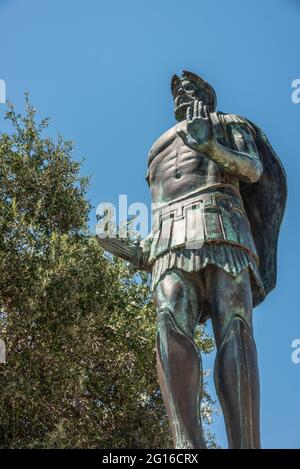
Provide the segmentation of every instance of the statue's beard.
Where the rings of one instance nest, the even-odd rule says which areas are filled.
[[[186,113],[188,106],[192,104],[194,100],[185,95],[181,95],[177,97],[176,97],[174,101],[175,116],[176,120],[180,121],[185,119],[186,117]]]

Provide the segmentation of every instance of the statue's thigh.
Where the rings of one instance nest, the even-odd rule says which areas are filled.
[[[216,266],[210,265],[206,271],[206,282],[205,286],[206,296],[210,312],[216,341],[217,345],[221,343],[222,339],[225,335],[229,324],[234,317],[238,317],[242,318],[252,331],[252,311],[253,307],[252,298],[250,274],[248,269],[243,270],[240,274],[234,277],[227,273],[222,269]]]
[[[158,319],[160,315],[171,314],[178,327],[186,334],[190,336],[193,336],[196,325],[197,326],[202,307],[200,286],[195,283],[192,276],[180,270],[171,270],[165,274],[159,282],[155,290],[153,298],[157,309]]]

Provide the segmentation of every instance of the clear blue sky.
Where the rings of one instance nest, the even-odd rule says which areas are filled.
[[[147,153],[154,140],[174,123],[169,83],[172,74],[186,68],[200,74],[213,84],[218,94],[218,109],[246,116],[263,128],[285,165],[289,184],[289,201],[279,243],[279,271],[277,288],[255,312],[255,329],[261,377],[261,415],[262,443],[265,448],[299,448],[300,394],[300,364],[296,365],[291,362],[291,342],[300,336],[299,273],[300,269],[299,241],[300,167],[299,134],[300,105],[291,102],[291,82],[300,76],[299,43],[300,1],[294,0],[253,0],[246,2],[235,0],[190,0],[186,2],[175,0],[85,0],[0,0],[0,39],[1,49],[0,78],[6,81],[8,99],[21,109],[23,105],[23,91],[28,90],[41,115],[52,116],[51,135],[61,132],[63,136],[76,142],[75,158],[86,157],[82,172],[92,176],[89,196],[94,206],[103,201],[117,202],[118,194],[128,194],[129,202],[150,202],[148,188],[144,180]],[[222,417],[217,417],[213,428],[221,446],[227,447]],[[5,105],[0,104],[0,131],[7,128],[3,119]],[[213,366],[211,357],[205,360],[206,366]]]

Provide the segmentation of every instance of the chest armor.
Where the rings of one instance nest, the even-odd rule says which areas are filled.
[[[201,249],[204,243],[222,243],[236,245],[244,249],[257,260],[257,253],[249,221],[245,212],[239,190],[239,180],[216,163],[205,157],[200,157],[199,164],[197,168],[201,176],[198,187],[193,191],[187,189],[187,193],[179,198],[168,202],[152,205],[152,228],[153,240],[151,246],[150,257],[152,261],[165,252],[181,248],[190,249]],[[220,126],[218,130],[218,139],[223,146],[231,144],[226,139],[226,134]],[[154,162],[155,156],[151,156],[151,151],[148,160],[150,171],[148,175],[151,185],[151,166]],[[171,145],[179,145],[176,137]]]
[[[206,157],[187,147],[183,142],[180,136],[177,135],[177,130],[182,128],[186,131],[186,122],[177,125],[165,133],[155,142],[150,151],[148,157],[148,168],[146,178],[149,185],[152,189],[157,186],[162,186],[170,184],[170,179],[166,178],[164,162],[169,155],[173,155],[172,167],[173,171],[170,175],[171,179],[177,177],[177,166],[179,169],[179,177],[185,172],[180,167],[183,157],[187,159],[193,160],[193,174],[198,175],[197,186],[198,190],[211,185],[223,183],[226,184],[231,184],[239,189],[239,182],[238,178],[226,171],[222,166]],[[219,143],[228,147],[232,147],[232,143],[226,131],[226,126],[233,124],[241,124],[241,121],[228,121],[222,120],[213,112],[215,122],[214,125]],[[196,187],[191,188],[187,188],[187,191],[195,189]]]

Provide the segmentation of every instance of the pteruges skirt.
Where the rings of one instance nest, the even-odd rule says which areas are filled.
[[[151,290],[154,291],[161,278],[169,271],[174,269],[189,272],[195,272],[200,271],[205,268],[208,264],[213,264],[221,268],[230,275],[234,277],[240,274],[244,269],[248,268],[250,272],[251,282],[252,288],[257,288],[263,292],[264,289],[257,263],[253,256],[241,247],[223,243],[204,243],[202,247],[198,249],[188,249],[184,248],[175,250],[171,250],[163,254],[156,259],[153,265],[152,271]]]

